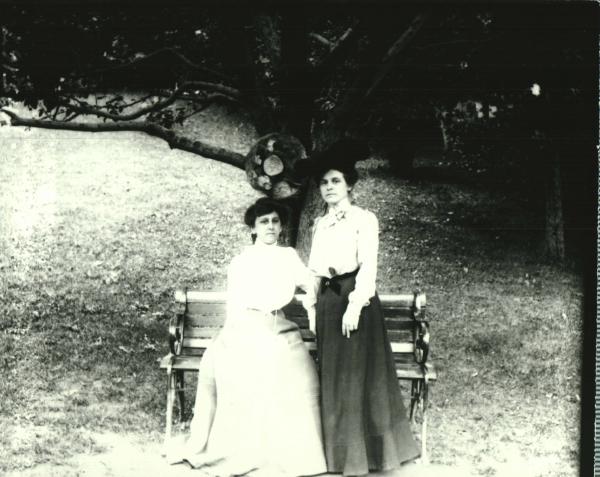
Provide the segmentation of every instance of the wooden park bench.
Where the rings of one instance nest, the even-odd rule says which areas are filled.
[[[226,311],[225,292],[175,291],[175,300],[179,308],[169,327],[169,339],[170,353],[161,359],[160,367],[166,370],[168,379],[166,421],[166,441],[171,437],[173,413],[176,400],[174,396],[178,395],[180,420],[184,421],[185,398],[184,373],[189,372],[197,372],[203,353],[224,324]],[[427,431],[427,406],[429,382],[436,379],[436,373],[429,357],[429,324],[425,317],[425,295],[421,293],[414,294],[380,295],[385,321],[395,360],[397,376],[399,380],[411,381],[410,417],[415,422],[415,407],[421,409],[421,459],[427,461],[426,445]],[[297,323],[307,348],[314,358],[316,355],[315,335],[308,329],[308,319],[297,294],[292,302],[283,309],[287,319]]]

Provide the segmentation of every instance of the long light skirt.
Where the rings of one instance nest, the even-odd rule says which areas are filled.
[[[198,388],[190,436],[183,457],[193,467],[202,469],[206,474],[216,476],[250,475],[287,476],[313,475],[326,472],[321,432],[318,377],[313,361],[306,350],[297,326],[284,318],[280,311],[276,317],[255,311],[249,311],[231,326],[226,326],[204,355],[199,372]]]

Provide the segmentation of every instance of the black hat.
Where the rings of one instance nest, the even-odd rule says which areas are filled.
[[[318,180],[328,171],[334,169],[346,174],[356,174],[355,164],[359,161],[365,159],[369,156],[370,151],[366,142],[348,138],[344,138],[334,143],[326,149],[313,155],[309,160],[298,161],[297,165],[299,166],[298,174],[305,176],[310,176]]]

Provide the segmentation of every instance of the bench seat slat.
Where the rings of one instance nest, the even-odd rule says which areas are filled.
[[[195,337],[189,338],[184,336],[183,345],[184,348],[204,348],[209,347],[212,341],[212,337]],[[391,345],[393,353],[405,353],[409,354],[414,351],[414,347],[413,343],[407,342],[392,342]],[[305,339],[304,343],[308,350],[312,350],[316,348],[316,344],[314,340],[309,341]]]
[[[221,331],[222,327],[210,326],[204,326],[200,327],[196,326],[189,326],[184,328],[184,338],[202,338],[209,339],[214,337]]]
[[[222,326],[225,321],[226,315],[214,312],[188,312],[186,319],[186,325],[191,326]],[[411,329],[414,325],[413,319],[408,316],[391,316],[387,314],[387,310],[384,310],[385,315],[384,320],[388,329]],[[299,315],[286,313],[286,317],[287,319],[296,323],[301,327],[308,327],[308,320],[305,314]]]
[[[396,367],[396,373],[397,377],[401,379],[416,379],[423,378],[423,372],[420,366],[414,363],[409,367]],[[428,380],[433,381],[437,380],[437,374],[435,368],[432,366],[428,365],[426,369],[427,369],[427,376]]]
[[[215,337],[222,329],[222,327],[216,326],[186,326],[184,329],[184,339],[194,338],[211,339]],[[299,331],[304,341],[313,341],[317,338],[308,328],[301,328]]]
[[[202,314],[197,313],[186,315],[186,327],[219,327],[224,325],[225,321],[225,315],[213,314]],[[386,314],[385,319],[385,325],[388,330],[412,330],[414,326],[414,321],[408,317],[391,317]],[[295,323],[301,328],[308,328],[308,320],[306,316],[286,315],[287,319]]]
[[[172,361],[172,369],[177,370],[186,370],[193,371],[198,369],[200,364],[202,355],[195,355],[175,356]],[[398,378],[411,379],[418,379],[423,377],[422,368],[414,362],[400,365],[397,365],[396,373]],[[428,379],[432,380],[436,380],[437,374],[433,365],[427,365],[427,371]],[[163,357],[160,363],[160,368],[167,368],[172,356],[168,355]]]
[[[186,316],[186,324],[190,326],[195,326],[199,325],[204,326],[224,326],[226,316],[223,312],[222,314],[212,312],[210,313],[193,313],[189,312]]]
[[[413,342],[413,334],[412,330],[405,329],[401,330],[387,329],[387,334],[391,342]]]
[[[385,317],[384,321],[386,326],[387,330],[413,330],[415,326],[415,322],[411,319],[405,319],[391,318]]]
[[[184,338],[183,343],[183,348],[207,348],[212,342],[212,338]],[[306,341],[305,339],[304,344],[309,351],[316,349],[316,345],[315,341]]]

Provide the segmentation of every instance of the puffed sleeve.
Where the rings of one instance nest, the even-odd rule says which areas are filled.
[[[357,238],[357,254],[358,264],[360,268],[356,278],[355,288],[349,295],[349,306],[359,311],[361,308],[369,303],[369,299],[375,294],[376,288],[377,264],[379,240],[379,230],[378,221],[375,215],[371,211],[362,210],[359,222]]]

